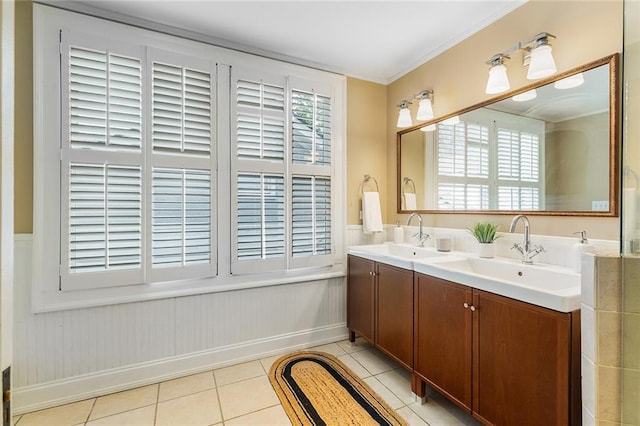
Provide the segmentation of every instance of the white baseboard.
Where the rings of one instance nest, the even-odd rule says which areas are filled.
[[[230,365],[342,340],[348,336],[345,323],[302,331],[184,355],[93,373],[21,388],[16,388],[12,391],[13,401],[13,412],[17,415],[134,388]]]

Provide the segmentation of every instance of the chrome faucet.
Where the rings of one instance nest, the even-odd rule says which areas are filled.
[[[540,245],[532,246],[530,239],[530,223],[528,219],[525,215],[519,214],[512,219],[509,230],[510,233],[514,233],[518,221],[522,220],[524,224],[524,239],[522,244],[516,243],[511,248],[518,250],[522,256],[522,263],[529,264],[533,264],[532,258],[542,252],[545,252],[544,248]]]
[[[416,212],[413,212],[408,218],[407,222],[407,226],[409,226],[411,221],[414,217],[417,217],[419,222],[419,231],[413,235],[413,237],[417,237],[418,241],[418,246],[423,247],[424,245],[424,241],[425,241],[431,237],[427,234],[423,233],[423,222],[422,218],[420,214]]]

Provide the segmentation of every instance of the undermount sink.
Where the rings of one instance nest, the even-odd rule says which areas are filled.
[[[386,243],[384,244],[353,246],[348,248],[349,254],[358,255],[380,262],[407,269],[413,269],[413,260],[419,259],[448,256],[446,253],[436,251],[435,249],[426,247],[419,247],[414,245],[393,243]]]
[[[569,312],[580,309],[581,277],[571,269],[540,263],[535,263],[531,265],[523,264],[518,260],[503,258],[483,259],[467,253],[457,252],[439,252],[430,247],[419,247],[407,244],[385,243],[373,245],[353,246],[348,248],[348,253],[391,265],[429,275],[526,302],[563,312]]]
[[[545,264],[538,264],[528,265],[516,260],[502,258],[486,259],[471,257],[452,256],[441,261],[421,262],[414,262],[414,271],[434,276],[523,301],[563,312],[569,312],[580,308],[581,282],[581,276],[569,269]]]

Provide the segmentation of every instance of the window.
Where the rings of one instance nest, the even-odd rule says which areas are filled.
[[[335,196],[343,182],[343,159],[334,155],[342,149],[344,77],[231,51],[201,43],[38,5],[34,7],[34,92],[37,96],[34,113],[34,204],[34,310],[61,309],[306,280],[342,275],[342,235],[336,231],[344,227],[344,201]]]

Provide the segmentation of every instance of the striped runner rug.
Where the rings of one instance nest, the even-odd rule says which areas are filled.
[[[315,351],[298,351],[281,357],[273,363],[269,374],[269,378],[291,422],[296,425],[408,425],[391,407],[354,373],[333,355]]]

